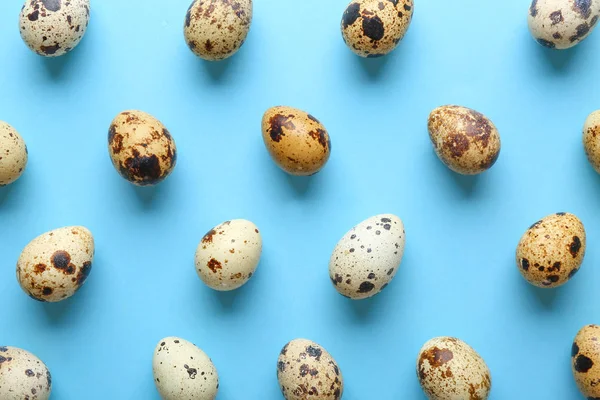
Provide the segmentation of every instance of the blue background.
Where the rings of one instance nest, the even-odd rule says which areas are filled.
[[[157,399],[150,366],[155,344],[164,336],[177,335],[196,343],[213,358],[221,378],[220,400],[281,399],[275,375],[278,352],[288,340],[305,336],[323,345],[338,361],[345,377],[345,400],[423,399],[415,373],[415,360],[422,343],[437,335],[460,336],[486,359],[494,377],[491,399],[580,399],[570,371],[570,344],[581,325],[600,322],[598,252],[600,178],[586,161],[581,142],[581,128],[588,113],[600,107],[600,33],[596,33],[573,50],[554,52],[534,43],[527,30],[528,1],[417,0],[413,23],[400,47],[387,58],[363,60],[353,55],[342,41],[339,24],[347,0],[255,0],[253,29],[241,51],[231,60],[211,65],[195,57],[184,44],[182,26],[189,0],[93,0],[90,28],[80,46],[64,58],[45,60],[32,53],[22,44],[17,24],[20,1],[0,1],[0,118],[15,126],[29,145],[30,159],[24,176],[12,186],[0,189],[0,343],[28,349],[46,361],[54,377],[53,399]],[[349,228],[371,215],[389,212],[399,215],[406,224],[407,248],[399,273],[386,291],[370,300],[354,303],[337,294],[328,278],[328,260],[334,245]],[[40,233],[66,225],[86,225],[96,238],[96,257],[90,278],[77,296],[57,304],[38,304],[23,294],[15,279],[15,264],[23,247]],[[584,221],[588,235],[588,251],[581,272],[563,288],[543,291],[528,285],[518,273],[513,255],[521,234],[535,220],[556,211],[572,211]],[[132,108],[147,111],[163,121],[175,137],[180,157],[174,174],[156,188],[137,189],[119,177],[107,156],[107,129],[119,111]],[[445,103],[463,104],[487,114],[500,130],[503,148],[498,164],[476,179],[453,175],[435,158],[425,125],[430,110]],[[329,130],[333,144],[332,158],[321,173],[307,180],[288,177],[272,163],[261,140],[260,120],[267,107],[280,104],[295,106],[318,116]],[[231,218],[249,218],[260,227],[265,245],[257,273],[245,287],[233,293],[213,293],[196,276],[193,260],[198,241],[210,227]]]

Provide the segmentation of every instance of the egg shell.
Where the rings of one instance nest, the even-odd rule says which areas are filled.
[[[265,113],[262,120],[262,128],[263,140],[270,155],[277,165],[287,173],[298,176],[306,176],[315,174],[323,168],[329,159],[331,151],[331,142],[328,132],[317,118],[301,110],[284,106],[278,106],[268,109]]]
[[[528,21],[529,30],[536,41],[543,46],[554,49],[566,49],[575,46],[587,37],[593,30],[597,24],[600,13],[600,1],[596,0],[533,0],[529,8]]]
[[[429,135],[435,151],[442,162],[452,170],[460,174],[473,175],[481,173],[492,167],[498,159],[501,147],[500,136],[494,124],[484,115],[474,110],[462,106],[446,105],[435,109],[429,114],[428,125]]]
[[[177,337],[168,337],[161,340],[155,348],[153,359],[153,374],[156,387],[163,400],[212,400],[216,398],[219,386],[219,380],[217,371],[212,361],[202,350],[192,343]]]
[[[186,42],[191,50],[198,56],[206,60],[213,61],[222,60],[232,56],[240,49],[246,39],[250,29],[253,12],[253,0],[194,0],[190,6],[186,14],[184,26],[184,34]]]
[[[403,223],[398,216],[390,214],[382,214],[368,218],[347,232],[337,244],[331,256],[329,264],[329,275],[334,286],[339,293],[352,299],[363,299],[374,296],[385,288],[396,275],[403,256],[405,244],[405,232]]]
[[[362,57],[378,57],[386,55],[396,48],[405,35],[410,25],[414,9],[413,0],[357,0],[351,2],[344,12],[341,23],[342,36],[345,42],[352,51]]]
[[[159,183],[168,177],[175,167],[177,159],[177,151],[175,142],[167,128],[156,118],[144,112],[135,110],[130,110],[119,113],[110,125],[108,137],[109,152],[113,165],[122,177],[134,184],[140,186],[151,186]]]
[[[57,302],[65,299],[75,294],[85,282],[91,272],[94,253],[94,240],[90,231],[86,228],[79,226],[74,226],[56,229],[43,234],[32,240],[23,250],[18,260],[16,269],[18,281],[21,287],[30,297],[43,302]]]
[[[28,152],[27,147],[23,139],[15,129],[5,122],[0,121],[0,186],[4,186],[15,182],[24,172],[28,159]]]
[[[600,110],[591,113],[586,119],[583,130],[583,142],[586,155],[589,161],[596,171],[600,174]]]
[[[5,400],[47,400],[50,398],[52,383],[51,375],[46,365],[37,357],[28,351],[14,347],[6,346],[0,346],[0,399]]]
[[[518,245],[516,255],[517,267],[525,279],[533,285],[544,288],[553,288],[563,285],[573,277],[580,269],[586,251],[586,234],[583,224],[575,215],[567,213],[559,213],[550,215],[535,223],[525,232]]]
[[[286,344],[280,353],[277,364],[277,378],[283,395],[286,400],[338,400],[342,398],[344,387],[341,370],[331,355],[321,345],[306,339],[295,339]]]
[[[487,400],[491,390],[491,375],[488,367],[483,359],[474,349],[464,342],[458,339],[450,337],[437,337],[426,342],[420,351],[417,360],[417,375],[421,386],[424,392],[430,400]]]
[[[225,291],[237,289],[246,283],[254,274],[259,262],[262,250],[262,240],[259,230],[252,222],[240,219],[225,222],[211,229],[202,239],[197,248],[195,258],[196,271],[203,282],[214,290]]]
[[[31,50],[42,56],[49,57],[57,57],[65,54],[77,46],[83,37],[88,27],[90,16],[90,0],[26,0],[21,11],[19,21],[20,31],[22,39]]]
[[[574,378],[579,389],[583,396],[589,399],[595,399],[600,398],[600,385],[597,384],[600,382],[600,326],[596,325],[586,325],[577,334],[573,342],[571,355],[572,357],[572,370]]]

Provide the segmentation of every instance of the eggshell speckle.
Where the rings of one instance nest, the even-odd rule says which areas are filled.
[[[342,373],[333,357],[322,347],[314,342],[304,339],[295,339],[286,344],[280,353],[277,365],[277,374],[279,385],[285,400],[338,400],[342,398],[344,387]]]
[[[189,48],[198,56],[206,60],[212,61],[221,60],[232,56],[238,51],[245,41],[251,25],[253,10],[252,0],[194,0],[187,11],[184,26],[184,35]]]
[[[90,0],[26,0],[20,14],[19,22],[21,37],[28,47],[38,54],[47,57],[57,57],[65,54],[77,46],[85,34],[90,19]]]
[[[588,160],[597,172],[600,173],[600,110],[591,113],[586,119],[583,130],[583,141],[584,147]]]
[[[31,297],[37,300],[47,302],[58,302],[71,296],[81,288],[91,271],[94,253],[94,240],[90,231],[84,227],[75,226],[56,229],[41,235],[31,241],[23,250],[17,263],[17,279],[23,290]]]
[[[577,385],[582,395],[588,399],[595,399],[600,398],[600,385],[597,384],[600,382],[600,326],[596,325],[586,325],[577,334],[572,345],[572,371]]]
[[[211,359],[199,348],[186,340],[176,337],[168,337],[161,340],[156,347],[153,358],[153,374],[155,384],[160,395],[163,400],[212,400],[216,398],[219,386],[219,380],[217,371]]]
[[[466,175],[473,175],[481,173],[492,167],[498,159],[501,147],[500,136],[494,124],[482,114],[474,110],[460,106],[449,105],[435,108],[430,114],[428,122],[428,130],[435,152],[443,163],[455,172]]]
[[[197,248],[195,259],[196,269],[199,276],[204,283],[215,290],[226,291],[237,289],[246,283],[255,272],[262,252],[262,239],[258,228],[250,221],[239,219],[224,222],[209,231],[202,239]]]
[[[177,151],[175,142],[170,133],[162,123],[152,116],[142,111],[131,110],[122,112],[113,120],[109,128],[108,141],[110,157],[115,168],[123,178],[138,186],[148,186],[157,184],[165,179],[174,170],[177,159]]]
[[[424,392],[430,400],[487,400],[491,390],[491,377],[490,372],[483,358],[472,348],[467,344],[459,339],[448,337],[438,337],[426,342],[420,351],[417,360],[417,373],[419,381]]]
[[[4,186],[12,183],[18,179],[24,172],[28,159],[28,153],[26,145],[23,139],[15,129],[7,123],[0,121],[0,186]]]
[[[412,0],[355,0],[348,5],[342,17],[341,28],[344,41],[353,52],[362,57],[379,57],[387,54],[394,50],[405,35],[411,22],[414,8]]]
[[[51,375],[46,365],[38,358],[30,352],[18,348],[7,346],[0,346],[0,399],[5,400],[47,400],[50,398],[52,383]]]
[[[289,174],[300,176],[312,175],[320,171],[329,160],[331,149],[331,143],[329,135],[324,126],[312,115],[294,108],[281,106],[268,109],[265,113],[262,120],[262,133],[264,142],[269,153],[277,165]]]
[[[590,34],[597,24],[600,13],[600,0],[533,0],[529,8],[528,21],[529,30],[536,41],[546,47],[556,49],[566,49],[575,46],[583,40]]]
[[[405,245],[405,232],[403,223],[397,216],[390,214],[382,214],[370,218],[362,222],[350,230],[337,244],[330,258],[329,267],[330,278],[334,286],[339,293],[352,299],[364,299],[375,295],[385,288],[389,284],[396,274],[402,259]]]
[[[524,278],[533,285],[544,288],[553,288],[563,285],[573,277],[579,270],[584,258],[586,247],[586,234],[583,224],[575,215],[567,213],[558,213],[550,215],[535,223],[525,232],[518,245],[516,253],[517,266]]]

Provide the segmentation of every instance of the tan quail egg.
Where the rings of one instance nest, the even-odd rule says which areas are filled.
[[[588,160],[597,172],[600,173],[600,110],[591,113],[586,119],[583,130],[583,141],[584,147]]]
[[[21,287],[30,297],[43,302],[58,302],[75,294],[85,282],[91,272],[94,253],[94,240],[90,231],[82,226],[75,226],[56,229],[43,234],[32,240],[23,250],[18,260],[16,269],[18,281]]]
[[[268,109],[265,113],[262,120],[262,134],[265,145],[272,158],[279,167],[289,174],[300,176],[312,175],[320,171],[325,165],[330,157],[331,143],[328,132],[317,118],[301,110],[290,107],[280,106]]]
[[[344,41],[353,52],[362,57],[378,57],[386,55],[396,48],[405,35],[411,22],[414,8],[413,0],[353,0],[347,7],[342,17],[341,26]]]
[[[148,186],[158,184],[169,176],[175,167],[177,159],[177,151],[175,142],[167,128],[156,118],[142,111],[130,110],[119,113],[112,122],[109,129],[108,140],[109,152],[113,165],[122,177],[134,184],[140,186]]]
[[[0,346],[0,399],[5,400],[49,400],[52,387],[52,382],[51,375],[46,365],[37,357],[33,354],[25,350],[14,347],[6,346]]]
[[[152,364],[155,385],[160,395],[163,400],[212,400],[216,398],[219,386],[219,379],[217,371],[211,359],[199,348],[189,341],[176,337],[168,337],[161,340],[155,348]]]
[[[580,269],[586,251],[586,234],[583,224],[575,215],[563,212],[550,215],[535,223],[525,232],[518,245],[516,253],[517,266],[520,272],[527,281],[536,286],[544,288],[554,288],[562,285],[569,281]]]
[[[473,175],[481,173],[492,167],[498,159],[501,147],[500,136],[494,124],[484,115],[474,110],[462,106],[449,105],[435,108],[429,115],[428,124],[429,135],[435,151],[442,162],[453,171],[466,175]]]
[[[18,179],[24,172],[28,159],[28,154],[27,147],[23,139],[15,129],[7,123],[0,121],[0,186],[4,186],[12,183]]]
[[[437,337],[426,342],[420,350],[417,360],[417,375],[421,386],[424,392],[430,400],[460,400],[474,399],[487,400],[491,390],[491,375],[489,369],[484,360],[474,349],[464,342],[458,339],[449,337]]]
[[[338,400],[342,398],[344,387],[341,370],[335,360],[323,347],[312,341],[304,339],[295,339],[286,344],[280,353],[277,364],[277,378],[283,395],[286,400]]]
[[[573,342],[571,355],[572,357],[572,371],[577,385],[582,395],[588,399],[600,399],[600,326],[596,325],[585,325],[577,334]]]
[[[364,299],[375,295],[388,286],[396,274],[400,265],[403,256],[405,244],[405,232],[403,223],[398,216],[390,214],[382,214],[371,217],[357,225],[344,235],[335,248],[331,256],[329,264],[329,275],[334,286],[339,293],[352,299]]]
[[[26,0],[21,10],[19,23],[21,36],[28,47],[38,54],[47,57],[57,57],[65,54],[77,46],[83,37],[88,27],[90,15],[90,0]]]
[[[206,60],[213,61],[222,60],[232,56],[239,50],[245,41],[250,29],[253,12],[253,0],[194,0],[187,11],[184,26],[184,34],[186,42],[191,50],[198,56]]]
[[[583,40],[590,34],[597,24],[600,13],[600,2],[597,0],[532,0],[529,8],[528,21],[529,30],[536,41],[543,46],[554,49],[566,49],[575,46]]]
[[[211,229],[202,239],[197,248],[195,258],[196,271],[203,282],[214,290],[225,291],[237,289],[246,283],[254,274],[259,262],[262,250],[262,240],[259,230],[252,222],[240,219],[225,222]]]

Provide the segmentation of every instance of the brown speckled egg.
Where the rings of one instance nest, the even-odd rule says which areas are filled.
[[[52,387],[52,380],[51,375],[46,365],[37,357],[33,354],[25,350],[14,347],[6,346],[0,346],[0,399],[5,400],[49,400]]]
[[[474,349],[464,342],[458,339],[449,337],[440,337],[429,340],[420,350],[417,360],[417,376],[424,392],[430,400],[467,400],[471,399],[486,400],[491,392],[491,374],[484,360]]]
[[[554,49],[566,49],[574,46],[581,42],[590,34],[597,24],[600,13],[600,0],[533,0],[529,6],[528,22],[529,30],[536,41],[543,46]]]
[[[90,0],[26,0],[21,11],[19,24],[21,36],[28,47],[39,55],[47,57],[57,57],[65,54],[77,46],[85,34],[90,19]]]
[[[586,247],[586,234],[583,224],[575,215],[567,213],[558,213],[550,215],[535,223],[525,232],[518,245],[516,253],[517,266],[524,278],[533,285],[544,288],[553,288],[563,285],[568,281],[578,272],[584,258]]]
[[[184,35],[189,48],[198,56],[206,60],[213,61],[222,60],[232,56],[238,51],[245,41],[251,25],[253,10],[252,0],[194,0],[187,11],[184,26]]]
[[[588,160],[597,172],[600,173],[600,110],[591,113],[586,119],[583,130],[583,141],[584,147]]]
[[[494,124],[482,114],[474,110],[464,107],[452,105],[435,108],[430,114],[428,121],[428,131],[436,153],[442,162],[452,170],[460,174],[473,175],[481,173],[492,167],[498,159],[501,147],[500,136]]]
[[[596,325],[586,325],[577,334],[572,345],[572,371],[577,385],[581,393],[588,399],[600,399],[600,326]]]
[[[24,172],[28,159],[28,153],[26,145],[23,139],[15,129],[7,123],[0,121],[0,186],[4,186],[12,183],[18,179]]]
[[[268,109],[265,113],[262,120],[262,129],[263,139],[269,153],[277,165],[289,174],[300,176],[313,175],[322,169],[330,157],[331,147],[330,137],[324,126],[312,115],[292,107],[278,106]]]
[[[197,248],[195,258],[196,270],[199,276],[204,283],[215,290],[226,291],[237,289],[247,282],[255,272],[258,265],[262,250],[262,240],[259,230],[252,222],[240,219],[225,222],[211,229],[202,239]]]
[[[131,110],[120,113],[111,123],[108,136],[109,152],[113,165],[122,177],[134,184],[140,186],[148,186],[157,184],[166,178],[173,170],[176,164],[177,156],[177,151],[174,139],[164,125],[157,119],[142,111]]]
[[[333,357],[322,347],[314,342],[304,339],[295,339],[286,344],[280,353],[277,365],[277,374],[279,385],[285,400],[341,400],[343,393],[344,385],[341,371]]]
[[[377,57],[386,55],[395,49],[406,33],[411,22],[414,8],[412,0],[355,0],[350,3],[344,12],[341,23],[342,34],[345,42],[352,51],[362,57]]]
[[[83,285],[91,271],[94,253],[94,240],[90,231],[83,227],[74,226],[56,229],[41,235],[31,241],[23,250],[17,263],[17,278],[21,288],[31,297],[42,302],[58,302],[75,294]]]

